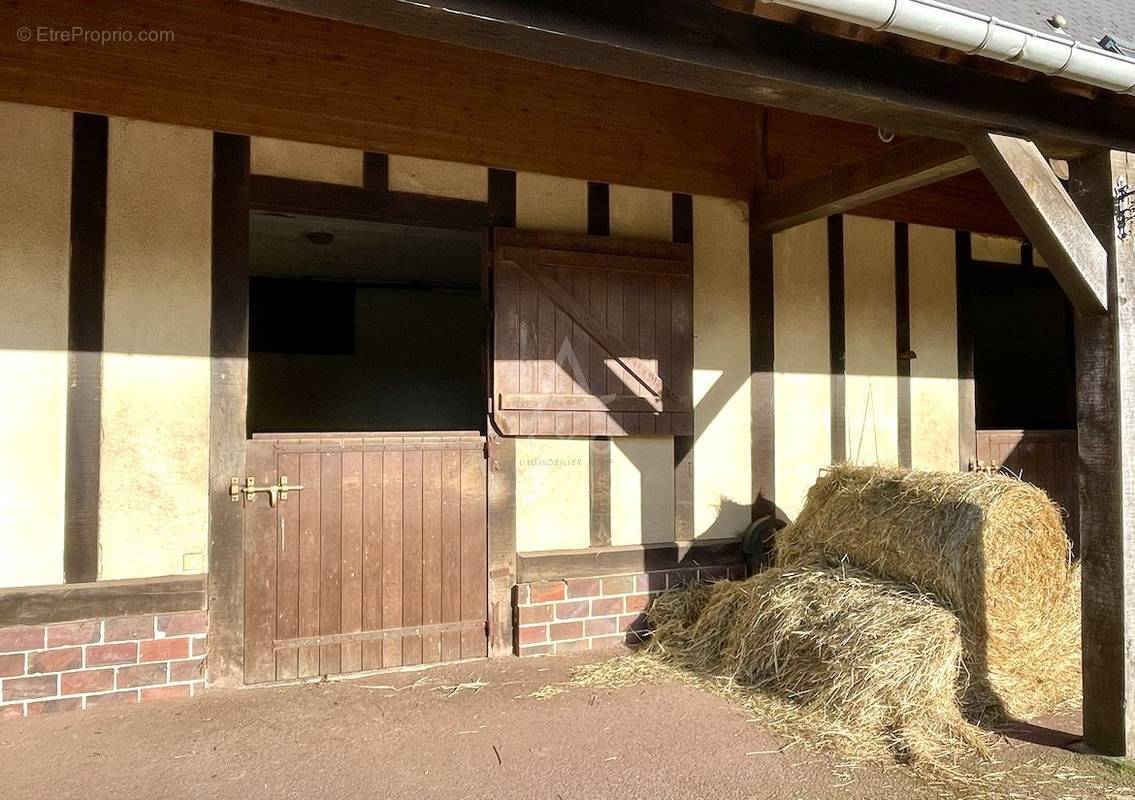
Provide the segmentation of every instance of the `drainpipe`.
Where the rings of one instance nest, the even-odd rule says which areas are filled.
[[[762,0],[867,27],[1014,64],[1053,76],[1057,76],[1122,93],[1135,93],[1135,59],[1075,41],[1068,37],[1031,29],[934,0]]]

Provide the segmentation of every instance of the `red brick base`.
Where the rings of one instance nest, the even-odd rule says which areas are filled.
[[[580,578],[517,585],[515,606],[518,653],[523,656],[570,652],[638,643],[645,639],[648,629],[645,613],[651,601],[665,590],[694,582],[742,578],[744,574],[744,566],[693,568],[592,578]]]
[[[90,707],[108,703],[130,703],[176,697],[188,697],[203,691],[206,620],[205,611],[185,613],[89,620],[48,625],[0,628],[0,718],[31,715]]]

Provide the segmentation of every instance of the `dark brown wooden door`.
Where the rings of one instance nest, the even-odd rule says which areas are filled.
[[[259,683],[487,656],[487,573],[486,462],[483,437],[470,433],[257,436],[247,443],[247,475],[259,487],[303,486],[272,498],[265,492],[237,492],[245,508],[245,683]]]
[[[1052,499],[1066,511],[1065,524],[1069,537],[1078,551],[1079,533],[1079,499],[1077,430],[977,430],[976,456],[981,466],[994,469],[1003,468],[1046,491]]]

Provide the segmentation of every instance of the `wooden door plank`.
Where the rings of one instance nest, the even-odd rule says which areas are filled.
[[[590,339],[589,358],[589,393],[597,396],[607,394],[607,383],[606,354],[601,345],[594,339]],[[607,275],[601,272],[595,272],[590,275],[589,286],[589,311],[599,324],[607,326]],[[590,413],[589,418],[589,431],[592,436],[606,436],[608,413]]]
[[[519,275],[513,271],[496,269],[494,279],[494,323],[493,344],[494,362],[493,366],[494,394],[511,391],[519,387],[520,318],[519,293]],[[510,433],[506,420],[511,418],[498,414],[497,422],[506,433]]]
[[[675,395],[680,395],[679,390],[671,385],[675,374],[671,360],[672,355],[671,332],[671,281],[663,277],[655,277],[655,285],[654,310],[655,324],[654,345],[656,349],[659,375],[664,385]],[[663,435],[672,433],[670,414],[661,414],[655,418],[655,432]]]
[[[624,325],[623,316],[623,275],[613,273],[606,277],[607,288],[606,309],[606,327],[615,337],[622,338]],[[628,392],[631,379],[621,363],[608,354],[605,358],[605,382],[607,395],[620,395]],[[624,413],[613,412],[608,415],[608,434],[620,435],[624,433]]]
[[[442,461],[441,451],[431,450],[422,453],[422,531],[423,597],[422,620],[424,625],[440,624],[442,620]],[[433,633],[422,637],[422,663],[435,663],[441,660],[441,634]]]
[[[546,294],[537,293],[538,315],[537,345],[539,361],[537,367],[537,391],[543,393],[554,393],[556,389],[556,375],[558,370],[556,359],[558,347],[556,341],[556,319],[557,313],[554,303]],[[555,415],[542,413],[536,415],[537,435],[555,435]],[[535,286],[529,278],[525,277],[525,281]]]
[[[403,600],[403,627],[417,626],[423,623],[423,589],[424,581],[423,546],[423,452],[406,451],[403,457]],[[403,665],[416,665],[422,663],[422,636],[410,635],[403,638]]]
[[[442,459],[442,622],[457,622],[461,620],[461,458],[460,451],[443,451]],[[442,633],[442,661],[452,661],[461,658],[461,638],[459,633]]]
[[[245,682],[251,684],[273,681],[277,675],[273,646],[275,631],[276,567],[276,513],[263,496],[254,501],[245,501],[245,651],[244,660]],[[248,442],[246,453],[246,473],[255,479],[257,485],[270,485],[276,480],[276,462],[272,440]]]
[[[382,550],[383,554],[382,590],[383,610],[381,627],[385,629],[403,627],[402,583],[403,536],[402,525],[403,451],[383,452]],[[383,668],[402,665],[402,640],[392,639],[383,642]]]
[[[359,452],[342,452],[342,534],[341,557],[341,599],[340,603],[341,629],[343,633],[353,633],[362,631],[363,578],[363,454]],[[361,643],[348,643],[341,646],[341,668],[344,673],[356,672],[362,670]]]
[[[637,357],[640,353],[639,345],[640,329],[639,323],[640,299],[640,282],[643,276],[632,274],[626,274],[623,284],[623,317],[622,360],[627,368],[627,375],[632,381],[623,389],[638,396],[647,396],[642,387],[635,379],[642,369],[644,365],[641,359]],[[623,426],[627,433],[633,435],[641,432],[641,415],[637,413],[626,413],[623,418]],[[617,351],[611,355],[620,356]]]
[[[382,588],[383,583],[382,520],[383,486],[383,454],[380,450],[361,453],[363,475],[362,500],[362,631],[380,630],[383,626],[382,613],[383,609]],[[366,641],[361,644],[362,670],[374,670],[382,667],[382,643],[378,641]]]
[[[584,396],[592,393],[590,348],[591,339],[578,321],[573,321],[573,335],[572,340],[574,357],[573,366],[573,394]],[[590,314],[590,303],[591,297],[589,276],[584,272],[573,269],[570,273],[573,296],[578,304]],[[572,416],[572,433],[576,436],[587,436],[590,432],[589,414],[585,412],[574,412]]]
[[[299,500],[300,530],[298,617],[300,638],[318,636],[320,631],[320,519],[322,482],[321,477],[321,453],[300,453],[300,483],[306,488],[295,497]],[[298,657],[299,677],[312,677],[320,674],[320,655],[318,647],[300,647]]]
[[[341,600],[342,584],[341,577],[342,553],[342,452],[326,452],[321,454],[320,564],[320,635],[329,635],[341,633]],[[341,650],[338,644],[320,647],[320,674],[337,674],[341,672]]]
[[[655,304],[656,298],[655,277],[648,274],[639,275],[639,360],[645,368],[653,370],[659,377],[660,383],[664,388],[668,389],[661,377],[657,364],[657,350],[655,342]],[[652,434],[656,433],[655,415],[648,413],[638,413],[639,429],[640,434]]]
[[[288,501],[279,503],[277,510],[278,521],[277,548],[276,639],[298,638],[299,588],[299,498],[293,494]],[[292,649],[276,651],[276,680],[291,680],[298,677],[298,650]],[[299,454],[281,454],[277,457],[279,475],[287,475],[294,482],[299,482]]]
[[[574,325],[571,318],[560,302],[556,302],[556,295],[549,293],[549,288],[558,284],[560,295],[570,292],[570,277],[568,271],[548,269],[530,275],[540,286],[543,293],[551,296],[556,306],[555,329],[555,390],[557,394],[572,394],[574,389],[572,365],[574,359],[572,334]],[[573,415],[569,412],[554,412],[556,436],[570,436],[572,432],[572,423]]]
[[[460,499],[461,617],[462,621],[485,620],[487,616],[487,547],[485,461],[483,452],[461,451],[461,494]],[[486,657],[487,653],[487,640],[486,629],[462,631],[460,651],[462,658]]]
[[[519,354],[518,385],[521,391],[535,390],[537,383],[537,346],[538,306],[539,298],[535,284],[512,271],[506,270],[509,281],[515,281],[519,290],[518,306],[519,336]],[[537,431],[537,412],[521,412],[516,415],[517,423],[517,433],[521,435],[534,435]]]

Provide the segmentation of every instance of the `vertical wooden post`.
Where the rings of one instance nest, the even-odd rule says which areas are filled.
[[[210,488],[207,670],[210,685],[237,686],[244,684],[244,563],[242,503],[233,503],[227,495],[230,479],[245,475],[246,410],[247,406],[247,343],[249,215],[249,138],[216,132],[213,151],[211,373],[210,424]]]
[[[1116,186],[1135,181],[1135,158],[1125,153],[1101,151],[1072,163],[1069,191],[1107,252],[1107,312],[1102,314],[1080,313],[1076,321],[1083,621],[1084,736],[1087,747],[1116,756],[1135,756],[1135,508],[1135,306],[1130,295],[1135,284],[1135,235],[1119,239],[1114,202]]]

